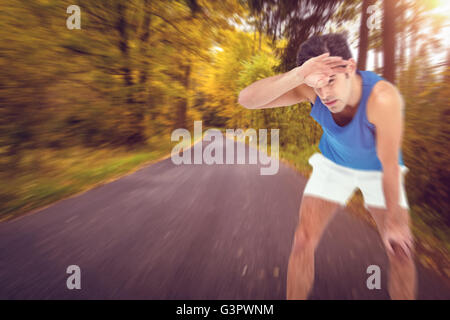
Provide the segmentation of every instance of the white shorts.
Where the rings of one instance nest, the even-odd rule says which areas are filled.
[[[316,152],[310,157],[308,161],[314,169],[308,181],[304,190],[304,195],[313,195],[323,199],[333,201],[345,206],[358,187],[361,191],[364,199],[364,207],[370,206],[382,208],[386,209],[385,199],[382,184],[382,171],[359,170],[346,167],[337,164],[325,157],[320,153]],[[409,206],[404,186],[404,176],[409,170],[406,166],[400,165],[401,170],[400,181],[399,203],[402,208],[409,209]]]

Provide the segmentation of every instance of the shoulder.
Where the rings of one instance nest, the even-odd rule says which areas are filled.
[[[397,87],[388,81],[384,80],[379,80],[374,86],[367,102],[367,117],[370,123],[375,123],[379,119],[385,118],[390,114],[394,114],[399,112],[397,111],[403,111],[404,106],[404,102],[402,97]]]

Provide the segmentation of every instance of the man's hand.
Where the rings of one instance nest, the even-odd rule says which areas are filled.
[[[337,73],[344,73],[346,70],[346,68],[338,68],[341,66],[347,66],[348,62],[341,57],[335,56],[330,57],[328,52],[319,56],[312,58],[308,60],[302,65],[298,67],[298,71],[299,75],[303,77],[304,83],[311,87],[315,87],[320,88],[328,83],[329,77]]]
[[[403,250],[403,254],[410,258],[412,254],[413,246],[413,237],[411,233],[409,225],[410,221],[408,211],[399,210],[396,212],[388,212],[385,221],[383,236],[383,241],[386,248],[391,254],[398,254],[400,248],[402,252]]]

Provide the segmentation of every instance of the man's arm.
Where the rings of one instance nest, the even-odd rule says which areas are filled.
[[[346,70],[342,68],[335,68],[347,64],[341,57],[330,57],[328,52],[319,56],[311,58],[299,67],[296,67],[285,73],[256,81],[242,90],[239,94],[238,102],[246,108],[251,109],[271,108],[281,106],[289,106],[304,101],[314,102],[315,94],[311,87],[322,85],[328,82],[328,77],[335,73],[342,73]]]
[[[400,171],[398,161],[403,132],[403,114],[404,102],[398,90],[390,83],[384,81],[380,82],[374,97],[370,115],[371,121],[376,126],[376,134],[377,154],[383,168],[383,188],[387,209],[390,214],[397,214],[399,207]]]
[[[376,85],[377,89],[372,103],[370,109],[370,121],[376,126],[376,132],[377,154],[382,165],[383,174],[382,183],[387,209],[383,233],[383,240],[387,249],[392,253],[394,253],[393,243],[400,245],[406,255],[411,256],[411,251],[413,239],[409,227],[409,212],[402,209],[399,203],[400,181],[400,168],[398,162],[399,152],[401,145],[404,123],[403,114],[404,102],[396,87],[389,83],[381,80],[380,83]]]
[[[303,83],[304,76],[302,74],[301,70],[298,70],[297,67],[285,73],[258,80],[240,92],[238,100],[238,103],[249,109],[256,109],[271,108],[281,106],[286,106],[291,105],[305,101],[314,93],[307,85]]]

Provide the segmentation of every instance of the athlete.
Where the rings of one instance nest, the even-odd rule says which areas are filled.
[[[307,299],[314,281],[314,253],[323,232],[333,215],[341,206],[345,206],[358,187],[362,192],[365,206],[375,220],[389,259],[388,289],[391,299],[416,299],[416,271],[413,258],[414,246],[410,225],[409,207],[404,185],[404,176],[408,169],[403,162],[401,148],[404,121],[403,116],[404,102],[397,88],[374,72],[357,70],[344,34],[327,34],[322,36],[313,36],[301,45],[297,54],[297,67],[285,73],[256,81],[241,91],[239,95],[239,103],[250,110],[294,105],[301,102],[309,102],[312,106],[310,114],[324,129],[319,145],[320,153],[315,153],[308,159],[313,170],[304,190],[299,213],[299,222],[296,229],[288,265],[287,286],[287,299]]]

